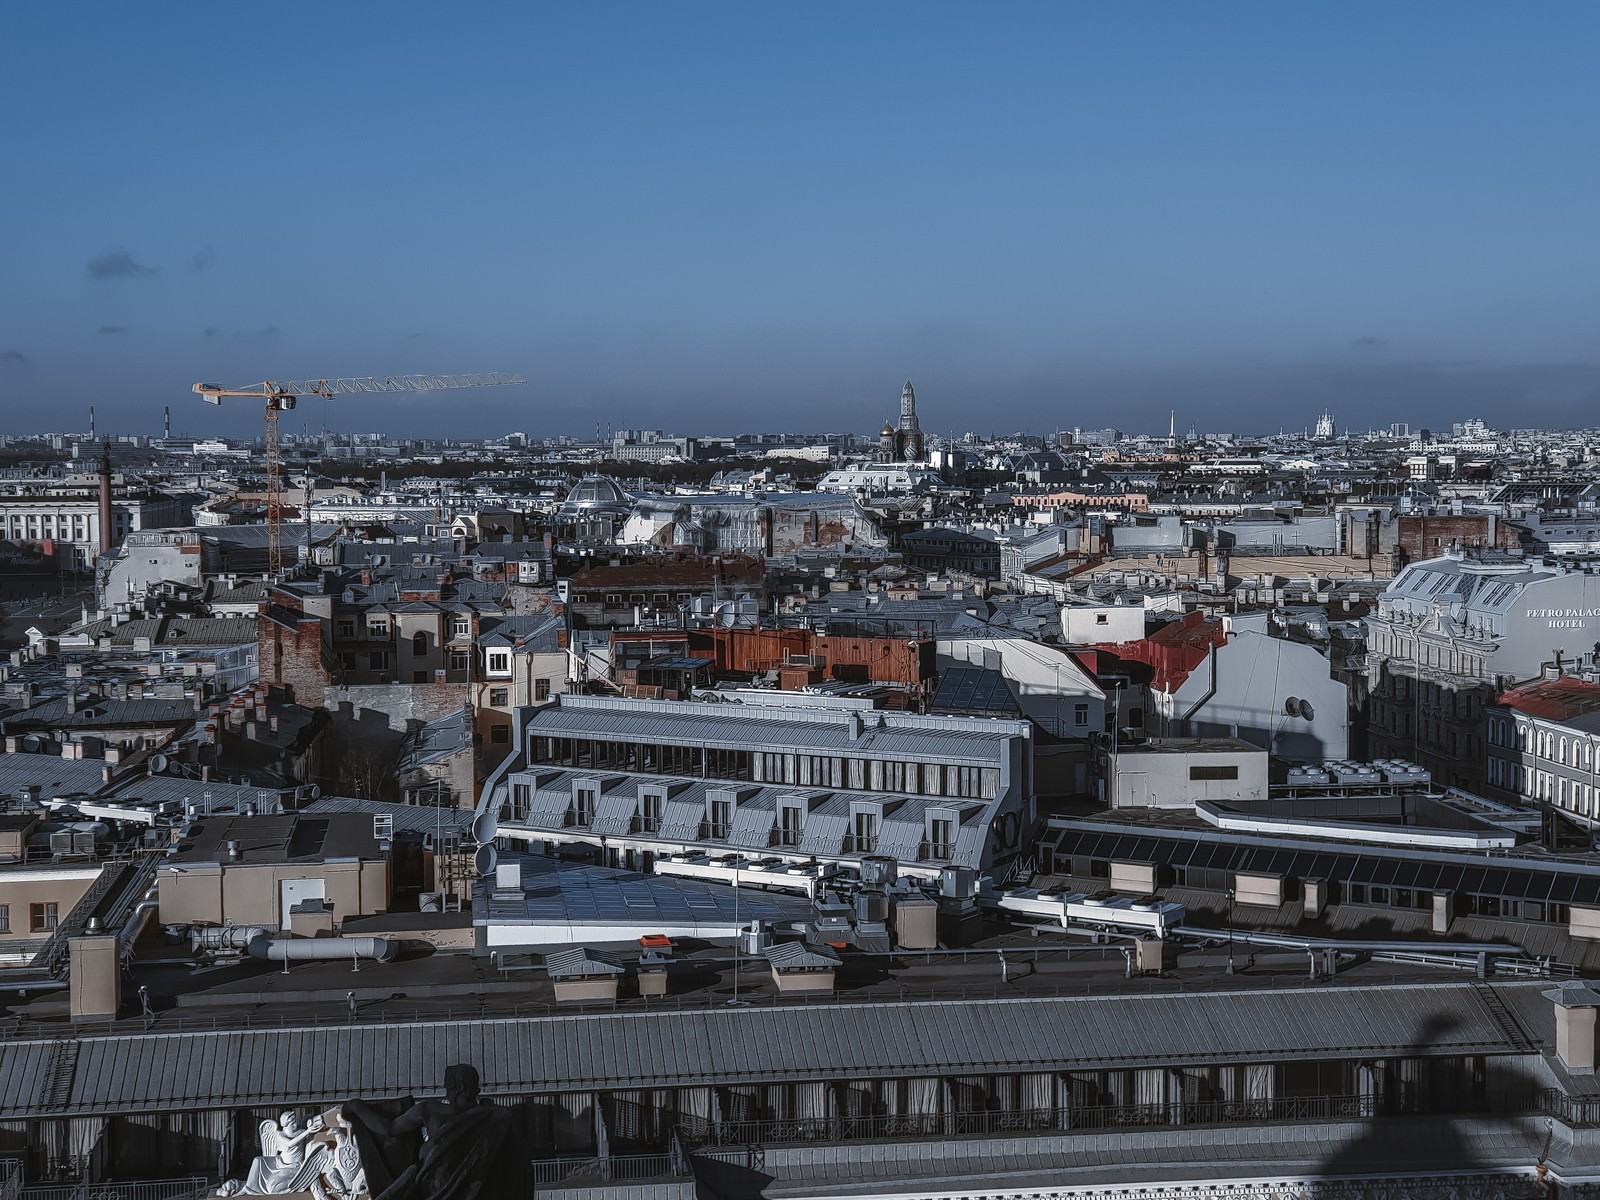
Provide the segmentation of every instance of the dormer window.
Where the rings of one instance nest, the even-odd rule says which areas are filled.
[[[853,852],[859,854],[870,854],[875,852],[878,839],[879,815],[875,812],[859,808],[853,815]]]
[[[597,794],[593,787],[575,787],[572,809],[572,825],[586,827],[592,825],[595,813]]]
[[[487,673],[492,676],[503,676],[511,674],[510,651],[505,649],[489,650],[486,656]]]
[[[640,803],[641,832],[656,833],[661,829],[664,810],[664,797],[660,792],[646,791],[641,794]]]
[[[799,803],[783,802],[779,808],[779,845],[786,847],[799,847],[804,831],[804,806]]]
[[[708,801],[707,812],[708,831],[707,836],[712,839],[723,840],[730,836],[734,804],[732,800],[726,797],[713,797]]]

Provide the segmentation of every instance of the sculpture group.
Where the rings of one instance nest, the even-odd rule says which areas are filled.
[[[444,1098],[379,1105],[351,1099],[302,1121],[299,1114],[290,1110],[259,1124],[261,1151],[242,1180],[228,1180],[216,1194],[222,1197],[308,1195],[317,1200],[522,1200],[528,1195],[529,1159],[511,1112],[480,1100],[478,1072],[469,1065],[447,1067]]]

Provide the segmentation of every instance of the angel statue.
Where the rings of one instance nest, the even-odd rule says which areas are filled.
[[[311,1181],[310,1188],[316,1200],[365,1200],[369,1193],[368,1181],[353,1127],[341,1110],[336,1108],[324,1115],[324,1126],[331,1134],[332,1144],[319,1177]]]
[[[312,1138],[324,1128],[322,1118],[316,1115],[303,1128],[297,1113],[285,1110],[277,1121],[268,1118],[259,1125],[262,1155],[255,1158],[244,1181],[230,1180],[219,1189],[218,1196],[246,1196],[280,1195],[308,1190],[313,1182],[321,1177],[334,1152],[332,1147],[319,1143],[308,1145]]]

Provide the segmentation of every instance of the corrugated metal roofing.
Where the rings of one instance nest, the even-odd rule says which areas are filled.
[[[844,711],[835,710],[794,711],[768,707],[714,706],[681,701],[656,703],[610,699],[598,705],[564,695],[553,705],[530,713],[527,736],[584,737],[605,741],[644,742],[743,749],[759,744],[770,750],[793,749],[846,752],[861,757],[887,757],[994,764],[1006,760],[1009,740],[1025,734],[1019,723],[969,718],[904,717],[899,714],[866,713],[866,727],[856,737]]]
[[[838,1004],[596,1014],[104,1036],[82,1038],[65,1103],[48,1115],[180,1110],[330,1102],[352,1094],[375,1098],[438,1093],[447,1064],[475,1063],[490,1096],[793,1080],[1044,1071],[1256,1061],[1518,1053],[1472,983],[1429,984],[1007,1000]],[[12,1040],[0,1045],[0,1119],[38,1117],[53,1042]],[[1547,986],[1540,983],[1495,985],[1497,990]]]

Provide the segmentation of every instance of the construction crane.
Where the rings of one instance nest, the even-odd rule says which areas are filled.
[[[209,403],[220,405],[225,398],[257,399],[264,402],[267,482],[267,521],[269,532],[269,577],[275,581],[283,577],[282,530],[283,503],[280,464],[278,420],[281,413],[294,409],[300,396],[318,396],[328,399],[339,395],[390,392],[413,392],[526,384],[526,380],[517,376],[493,373],[458,375],[410,375],[378,377],[268,381],[233,389],[198,382],[192,389]]]

